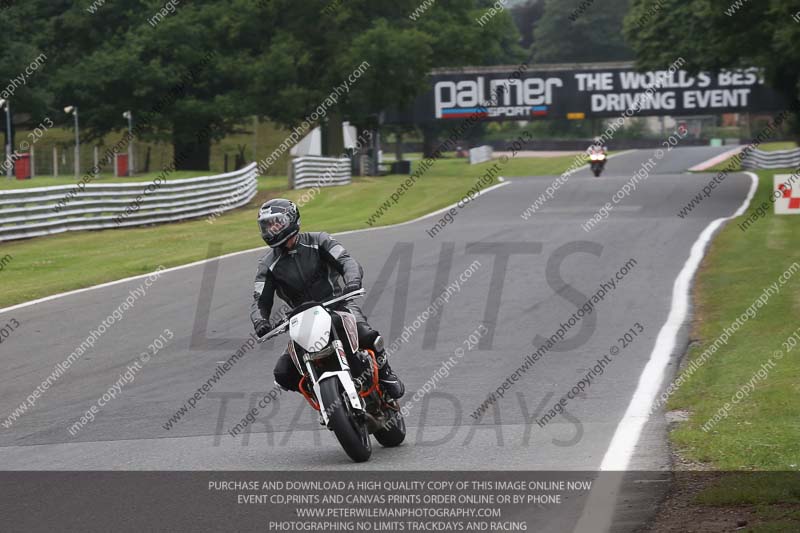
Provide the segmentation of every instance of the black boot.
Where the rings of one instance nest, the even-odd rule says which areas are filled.
[[[379,363],[379,380],[381,388],[386,394],[392,398],[397,399],[401,398],[404,394],[405,388],[403,383],[392,370],[384,353],[378,354],[377,358]]]

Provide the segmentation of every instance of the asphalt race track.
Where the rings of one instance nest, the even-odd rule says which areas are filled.
[[[671,310],[674,284],[700,234],[714,220],[732,215],[746,199],[752,183],[746,174],[732,174],[685,219],[675,213],[702,189],[710,176],[684,174],[684,170],[730,148],[678,148],[665,155],[647,179],[589,232],[580,227],[653,155],[653,150],[628,151],[609,160],[604,176],[596,180],[586,168],[576,173],[527,221],[520,216],[555,177],[515,178],[471,202],[433,239],[427,233],[441,214],[400,226],[342,234],[338,238],[364,266],[368,293],[364,306],[372,324],[391,342],[477,259],[478,264],[437,318],[428,318],[392,358],[393,367],[405,380],[409,405],[407,444],[395,449],[375,448],[370,462],[354,466],[299,395],[285,394],[261,412],[251,431],[233,438],[226,433],[272,388],[272,365],[285,345],[285,337],[249,352],[169,431],[163,425],[247,339],[251,331],[249,308],[258,250],[164,273],[135,305],[10,428],[0,428],[0,468],[4,470],[526,470],[598,471]],[[1,312],[4,319],[16,318],[21,327],[2,345],[3,371],[0,381],[0,420],[4,420],[143,280],[136,279]],[[628,271],[585,317],[567,330],[562,341],[533,364],[477,422],[471,414],[546,340],[627,263]],[[663,412],[648,420],[627,468],[649,471],[669,469]],[[167,328],[174,336],[75,437],[67,430]],[[540,427],[537,422],[615,346],[620,350],[579,396],[566,402],[565,411]],[[672,377],[688,338],[682,327],[662,387]],[[633,329],[637,333],[624,349],[620,338]],[[445,374],[438,369],[452,356],[455,362]],[[467,340],[483,323],[479,343]],[[428,391],[412,397],[429,382]]]

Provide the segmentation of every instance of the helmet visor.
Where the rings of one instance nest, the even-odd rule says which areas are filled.
[[[271,212],[267,213],[264,213],[259,216],[259,223],[262,230],[262,234],[266,235],[275,236],[279,234],[283,231],[288,228],[291,222],[290,217],[284,212]]]

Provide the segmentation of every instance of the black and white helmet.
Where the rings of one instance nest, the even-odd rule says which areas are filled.
[[[269,246],[274,247],[280,246],[300,231],[300,215],[298,207],[292,201],[285,199],[273,199],[264,203],[259,210],[258,218],[258,222],[262,238]]]

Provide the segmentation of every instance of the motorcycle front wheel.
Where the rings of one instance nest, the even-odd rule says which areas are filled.
[[[365,424],[359,422],[351,412],[350,403],[338,379],[326,379],[319,385],[323,403],[322,407],[328,414],[329,421],[328,426],[334,433],[341,446],[350,458],[356,462],[365,462],[370,458],[372,451],[370,437]]]
[[[406,426],[403,416],[399,410],[393,411],[387,423],[373,434],[378,442],[385,447],[394,447],[398,446],[404,441],[406,434]]]

